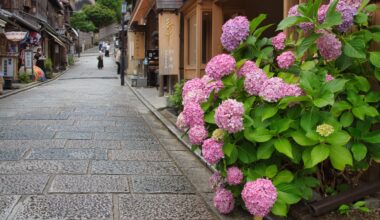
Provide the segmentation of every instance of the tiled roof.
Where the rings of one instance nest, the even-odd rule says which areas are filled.
[[[156,0],[157,9],[178,9],[182,6],[183,2],[182,0]]]

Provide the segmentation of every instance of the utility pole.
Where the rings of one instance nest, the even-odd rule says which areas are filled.
[[[122,7],[122,11],[121,9],[122,15],[122,19],[121,24],[122,22],[121,33],[121,43],[120,45],[122,50],[121,53],[121,66],[120,71],[121,71],[120,75],[121,79],[121,86],[124,86],[125,84],[125,42],[124,44],[125,38],[125,23],[125,16],[127,12],[127,2],[123,2]]]

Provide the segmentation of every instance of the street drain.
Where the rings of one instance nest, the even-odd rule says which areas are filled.
[[[58,80],[69,80],[84,79],[118,79],[118,77],[74,77],[70,78],[62,78]]]

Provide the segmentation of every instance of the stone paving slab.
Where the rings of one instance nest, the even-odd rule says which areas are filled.
[[[93,174],[121,174],[140,175],[138,174],[145,175],[181,175],[181,173],[174,163],[170,162],[153,162],[131,161],[102,161],[92,161],[91,172]]]
[[[108,140],[110,141],[94,140],[67,140],[66,144],[65,145],[66,148],[89,148],[108,149],[120,149],[120,141],[116,141]]]
[[[75,219],[98,220],[111,220],[113,215],[112,208],[112,195],[77,195],[73,194],[71,195],[54,195],[32,196],[29,197],[24,201],[19,206],[12,217],[10,218],[19,220],[42,219],[48,219],[71,220]]]
[[[105,127],[103,126],[81,126],[57,125],[51,125],[46,127],[47,130],[57,131],[74,132],[103,132],[105,131]]]
[[[74,124],[74,120],[23,120],[17,125],[38,125],[42,126],[57,125],[72,125]]]
[[[151,132],[151,129],[149,127],[142,124],[138,126],[133,125],[117,126],[106,126],[105,128],[105,132],[132,132],[130,131],[139,132]]]
[[[94,134],[94,139],[99,140],[120,140],[139,139],[154,139],[155,137],[154,135],[146,132],[144,134],[143,132],[139,133],[135,133],[119,132],[104,132],[100,133],[98,132]]]
[[[28,113],[30,114],[25,114],[18,116],[15,117],[15,119],[24,120],[64,120],[68,119],[69,115],[67,114],[59,114],[61,113],[55,114],[37,113]]]
[[[146,140],[142,139],[143,140],[127,140],[121,141],[121,148],[127,150],[157,150],[157,151],[161,149],[161,146],[157,139]]]
[[[43,191],[48,181],[49,177],[48,175],[0,175],[0,195],[16,195],[37,194],[41,194]]]
[[[114,121],[108,121],[100,120],[102,121],[88,120],[80,120],[82,121],[77,121],[76,120],[75,125],[80,126],[115,126],[116,122]]]
[[[7,147],[9,148],[0,148],[0,160],[20,160],[25,153],[28,149],[26,148],[11,148]]]
[[[107,150],[105,149],[51,149],[47,149],[40,148],[36,149],[33,149],[30,154],[26,159],[33,160],[91,160],[103,160],[107,159]]]
[[[56,140],[48,139],[46,140],[0,140],[0,148],[60,148],[64,147],[66,140]]]
[[[41,160],[30,160],[28,161],[16,161],[18,162],[12,161],[0,162],[0,174],[60,174],[58,173],[67,174],[82,174],[86,173],[89,161],[73,161],[75,160],[67,161],[63,161]]]
[[[160,138],[159,140],[162,145],[166,150],[171,151],[187,151],[190,149],[188,149],[181,143],[176,139],[172,138]]]
[[[174,160],[175,160],[179,167],[184,168],[201,168],[205,166],[204,164],[189,151],[169,151],[169,153]]]
[[[19,200],[21,196],[17,195],[12,195],[14,196],[0,196],[0,219],[4,219],[5,220],[11,212],[13,208],[16,204],[18,200]]]
[[[110,150],[111,157],[109,157],[113,160],[123,160],[142,161],[172,161],[169,156],[165,151],[157,151],[137,150]]]
[[[183,176],[132,176],[132,189],[134,193],[179,193],[184,194],[191,193],[195,193],[195,190],[188,180]]]
[[[50,193],[128,193],[129,191],[128,177],[120,175],[71,175],[57,175],[54,179],[52,184],[49,190]]]
[[[24,130],[19,132],[9,131],[4,131],[0,132],[0,139],[7,140],[31,140],[46,139],[52,139],[55,133],[51,131],[47,131],[31,130]]]
[[[206,207],[200,197],[196,195],[133,195],[135,196],[127,195],[120,195],[119,200],[120,220],[141,219],[204,219],[202,220],[211,219],[216,219],[210,211]]]
[[[67,132],[59,131],[58,133],[57,131],[54,137],[54,138],[59,139],[79,140],[88,140],[92,139],[93,133],[89,132]]]
[[[204,167],[195,167],[193,168],[186,168],[182,169],[185,174],[192,184],[197,186],[198,191],[208,193],[208,192],[212,192],[212,190],[208,182],[209,178],[211,177],[212,173],[208,168]]]

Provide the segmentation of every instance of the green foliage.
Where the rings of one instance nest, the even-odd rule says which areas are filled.
[[[20,72],[19,75],[19,79],[21,83],[26,84],[32,82],[32,81],[29,74],[28,74],[24,72]]]
[[[75,61],[73,55],[69,55],[68,58],[68,62],[69,66],[70,66],[74,65]]]
[[[45,60],[45,69],[47,73],[51,73],[53,70],[53,64],[51,59],[49,58]]]
[[[74,13],[70,18],[70,22],[72,27],[81,31],[86,32],[91,32],[96,30],[96,28],[94,24],[89,19],[85,13],[82,11],[81,11]]]
[[[83,9],[83,11],[87,17],[94,25],[97,29],[99,29],[105,26],[112,24],[116,19],[116,12],[112,10],[107,7],[100,4],[95,4],[93,5],[86,5]]]
[[[170,106],[175,108],[177,111],[181,110],[183,106],[182,105],[182,90],[184,83],[184,81],[182,80],[176,84],[175,87],[173,95],[171,95],[168,99],[169,104]]]
[[[364,201],[358,201],[350,205],[344,204],[340,205],[338,209],[338,213],[342,215],[349,215],[350,211],[354,210],[358,210],[358,211],[367,213],[371,211],[370,210],[366,205],[366,202]]]
[[[98,4],[106,7],[110,9],[115,12],[116,17],[119,22],[121,19],[121,7],[123,0],[96,0],[96,4]]]

